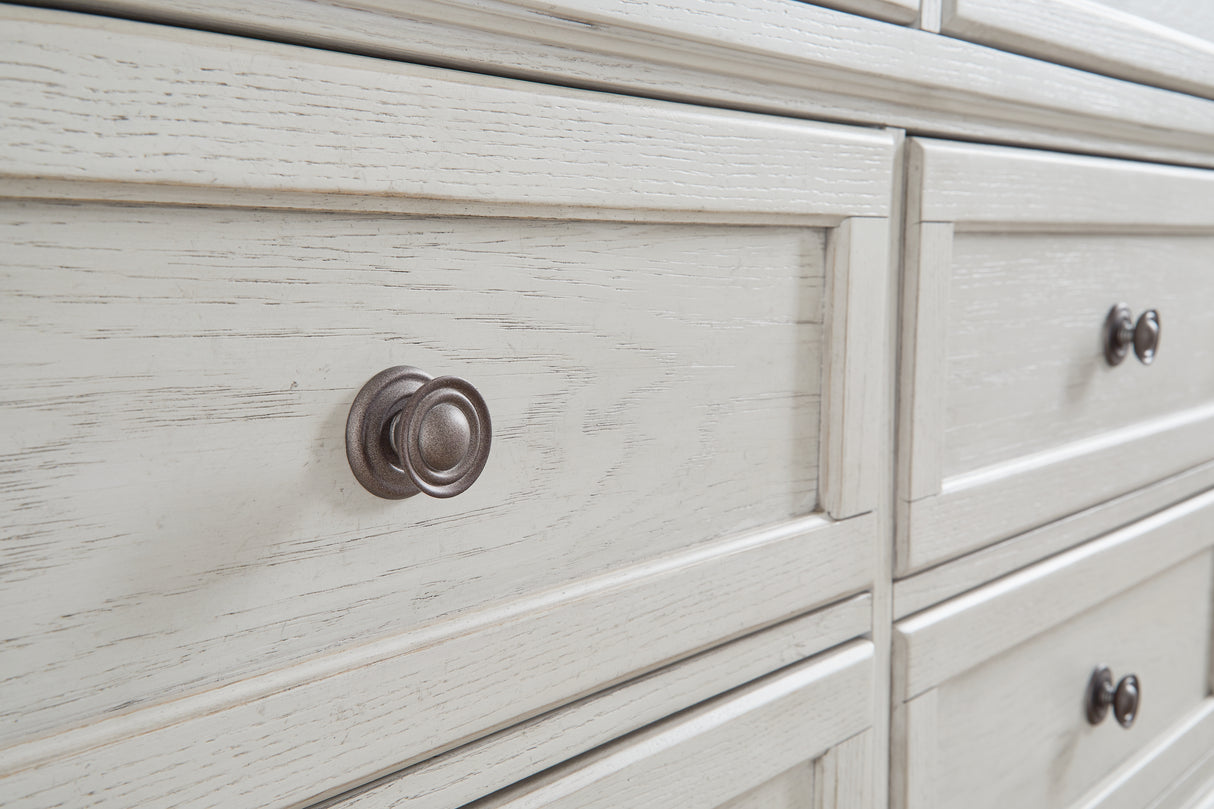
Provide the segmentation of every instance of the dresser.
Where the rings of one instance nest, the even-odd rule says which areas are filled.
[[[945,807],[1192,809],[1214,805],[1214,198],[1214,20],[1201,2],[915,0],[733,1],[235,0],[72,0],[0,7],[0,141],[1,417],[0,802],[9,807],[499,808],[926,809]]]

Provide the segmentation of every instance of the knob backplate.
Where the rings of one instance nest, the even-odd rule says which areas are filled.
[[[346,448],[349,464],[357,480],[371,493],[386,499],[403,499],[421,492],[408,472],[401,465],[387,426],[404,410],[413,395],[433,378],[428,374],[412,366],[396,366],[380,372],[370,379],[357,394],[349,412],[346,429]]]

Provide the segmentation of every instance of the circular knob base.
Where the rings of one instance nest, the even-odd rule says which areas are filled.
[[[420,489],[400,463],[397,453],[392,444],[390,430],[385,429],[404,409],[410,397],[433,377],[420,370],[409,366],[397,366],[378,373],[365,384],[355,398],[347,418],[346,437],[347,457],[352,471],[361,485],[373,494],[386,499],[404,499],[419,493]]]

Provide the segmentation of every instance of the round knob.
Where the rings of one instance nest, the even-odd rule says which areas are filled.
[[[1136,719],[1140,698],[1140,690],[1138,678],[1133,673],[1122,678],[1117,685],[1113,698],[1113,705],[1114,715],[1118,723],[1124,728],[1130,728]]]
[[[1126,675],[1114,686],[1113,677],[1109,667],[1099,666],[1094,670],[1089,682],[1085,702],[1087,717],[1091,724],[1096,725],[1104,720],[1111,705],[1117,722],[1124,728],[1131,728],[1137,716],[1141,692],[1138,678],[1135,674]]]
[[[1143,313],[1135,324],[1130,308],[1125,303],[1117,303],[1107,314],[1104,329],[1104,353],[1109,365],[1116,366],[1124,360],[1132,345],[1136,355],[1143,364],[1150,365],[1154,360],[1158,347],[1161,329],[1158,311],[1153,309]]]
[[[1161,327],[1158,312],[1154,310],[1148,310],[1140,316],[1134,329],[1133,342],[1135,353],[1140,361],[1144,364],[1149,365],[1153,362],[1157,351],[1160,337]]]
[[[474,483],[486,466],[491,442],[491,424],[487,405],[477,390],[466,380],[450,376],[435,378],[411,366],[398,366],[382,371],[365,384],[356,397],[348,416],[346,436],[347,456],[354,475],[369,492],[388,499],[402,499],[421,492],[436,497],[451,497],[464,491]]]

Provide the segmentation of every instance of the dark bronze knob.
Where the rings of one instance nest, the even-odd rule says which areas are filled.
[[[1109,365],[1116,366],[1126,357],[1131,346],[1139,360],[1144,364],[1149,365],[1153,362],[1158,349],[1161,330],[1160,318],[1157,310],[1148,310],[1141,315],[1136,324],[1128,305],[1119,302],[1109,312],[1106,318],[1104,333],[1104,352]]]
[[[491,442],[491,424],[487,405],[477,390],[466,380],[450,376],[434,378],[411,366],[398,366],[382,371],[366,383],[356,396],[347,418],[346,439],[347,459],[356,478],[369,492],[387,499],[404,499],[420,492],[436,497],[452,497],[468,489],[485,469]]]
[[[1124,728],[1131,728],[1138,713],[1141,691],[1138,677],[1133,674],[1126,675],[1114,687],[1112,673],[1108,667],[1100,666],[1094,670],[1089,682],[1086,698],[1086,711],[1089,722],[1094,725],[1099,724],[1107,715],[1110,705],[1118,723]]]

